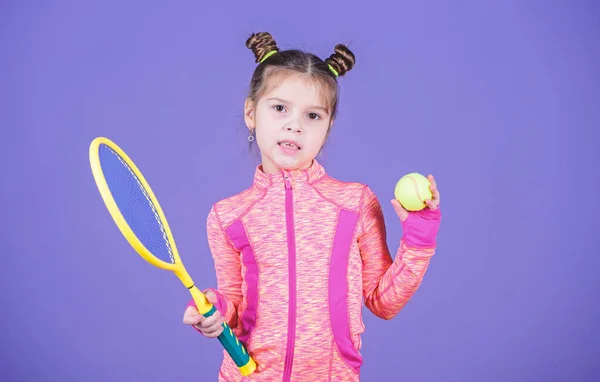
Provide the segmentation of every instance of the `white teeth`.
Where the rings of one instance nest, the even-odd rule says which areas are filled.
[[[290,148],[297,149],[297,146],[291,143],[287,142],[282,142],[279,144],[285,147]]]

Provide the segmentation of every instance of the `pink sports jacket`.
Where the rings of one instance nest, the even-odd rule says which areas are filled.
[[[381,319],[391,319],[399,312],[419,287],[434,253],[441,212],[427,209],[414,213],[402,223],[403,236],[393,261],[386,243],[386,231],[381,206],[371,189],[363,184],[342,182],[329,176],[318,162],[314,161],[310,169],[266,175],[258,165],[251,187],[238,194],[215,203],[211,209],[207,221],[208,240],[215,264],[218,287],[215,291],[218,298],[216,306],[257,364],[257,369],[251,376],[243,377],[225,350],[218,381],[358,381],[361,364],[362,304],[363,298],[368,309]]]

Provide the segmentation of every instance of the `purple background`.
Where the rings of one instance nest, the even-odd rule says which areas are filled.
[[[387,223],[389,248],[395,252],[402,231],[389,201],[398,177],[412,170],[437,175],[444,215],[437,254],[418,294],[394,320],[384,322],[365,310],[363,381],[599,381],[600,323],[597,238],[600,99],[599,7],[592,1],[433,2],[420,5],[362,2],[256,2],[172,2],[39,2],[11,2],[0,5],[0,125],[2,129],[2,254],[0,344],[0,379],[8,381],[134,381],[215,380],[222,353],[219,341],[202,338],[180,321],[189,296],[175,277],[149,265],[133,252],[114,225],[95,187],[88,163],[88,145],[95,136],[108,136],[124,148],[145,173],[167,214],[185,264],[200,288],[215,286],[214,269],[206,241],[205,222],[211,204],[248,186],[257,160],[247,147],[242,115],[243,102],[255,63],[244,43],[250,32],[269,30],[282,48],[300,47],[327,58],[336,43],[348,43],[357,56],[357,67],[342,79],[341,111],[322,162],[333,177],[368,183],[381,199]]]

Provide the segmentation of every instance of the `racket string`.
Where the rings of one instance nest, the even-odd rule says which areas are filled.
[[[152,202],[150,197],[140,181],[129,166],[128,166],[118,154],[111,149],[111,151],[129,172],[136,181],[139,187],[151,208],[155,218],[158,224],[164,239],[170,258],[173,263],[174,259],[172,251],[170,246],[166,231],[164,230],[164,226],[162,225],[160,217],[153,203]]]
[[[116,158],[118,162],[115,162],[109,158],[103,157],[107,161],[103,161],[102,167],[110,170],[105,172],[107,183],[119,208],[132,230],[143,244],[154,256],[171,263],[175,262],[173,252],[165,228],[161,221],[160,216],[143,184],[123,158],[109,146],[101,144],[100,151],[104,149],[111,153],[110,157]],[[163,242],[159,245],[156,240],[159,236],[158,229]],[[115,168],[127,169],[124,173]],[[152,224],[150,220],[154,220],[156,224]]]

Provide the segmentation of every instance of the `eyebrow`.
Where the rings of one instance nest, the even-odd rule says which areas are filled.
[[[269,101],[275,100],[276,101],[280,101],[278,102],[289,104],[294,104],[291,101],[275,97],[268,98]],[[319,109],[327,113],[329,113],[329,110],[326,108],[322,106],[321,106],[316,105],[308,107],[311,109]]]

